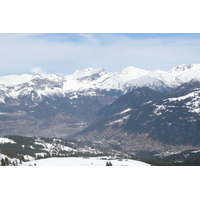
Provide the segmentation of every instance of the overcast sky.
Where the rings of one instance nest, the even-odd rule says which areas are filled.
[[[69,33],[65,34],[15,34],[12,33],[8,34],[0,34],[0,76],[12,74],[35,73],[39,70],[48,73],[58,73],[63,75],[73,73],[74,71],[91,67],[96,68],[104,68],[108,71],[120,71],[124,68],[130,66],[150,70],[162,69],[163,70],[168,70],[173,67],[183,64],[189,64],[200,63],[200,34],[146,34],[148,33],[142,34],[120,34],[114,33],[110,34],[96,33],[73,34]]]

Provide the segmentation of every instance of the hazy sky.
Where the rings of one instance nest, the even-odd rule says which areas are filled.
[[[142,34],[136,33],[121,34],[113,33],[85,33],[47,34],[29,34],[21,33],[17,34],[11,33],[0,33],[0,76],[12,74],[21,74],[26,73],[31,74],[40,71],[48,73],[56,73],[64,75],[73,73],[74,71],[91,67],[96,68],[104,68],[108,71],[120,71],[124,68],[130,66],[150,70],[162,69],[163,70],[168,70],[181,64],[191,64],[200,63],[200,34],[162,34],[146,33]]]

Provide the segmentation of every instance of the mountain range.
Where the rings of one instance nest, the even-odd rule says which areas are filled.
[[[0,77],[0,136],[9,135],[37,136],[71,138],[82,141],[122,150],[135,152],[139,150],[158,151],[178,151],[198,147],[199,143],[199,130],[200,125],[199,112],[200,74],[200,64],[183,64],[166,71],[158,70],[154,71],[150,71],[133,67],[128,67],[119,72],[106,72],[104,68],[98,69],[90,68],[82,70],[77,70],[73,74],[64,76],[52,74],[41,74],[31,75],[25,74]]]
[[[199,80],[200,72],[200,64],[189,64],[191,65],[182,64],[168,71],[164,71],[160,70],[150,71],[133,67],[128,67],[124,69],[120,72],[107,72],[102,68],[99,69],[89,68],[82,70],[77,70],[73,74],[64,76],[52,74],[42,74],[30,75],[26,74],[20,75],[13,75],[0,77],[0,82],[1,96],[0,101],[5,103],[5,97],[9,97],[15,99],[25,96],[30,95],[30,93],[34,91],[37,95],[32,97],[35,101],[41,101],[43,96],[51,97],[52,96],[60,96],[64,97],[68,96],[72,99],[77,97],[77,95],[94,96],[96,90],[104,90],[108,91],[113,90],[117,90],[121,91],[125,94],[126,92],[138,87],[147,86],[155,90],[158,90],[162,92],[167,92],[179,86],[184,83],[188,82],[193,79]]]

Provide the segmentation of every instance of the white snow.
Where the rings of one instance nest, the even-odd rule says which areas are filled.
[[[196,153],[200,152],[200,150],[196,150],[192,151],[192,153]]]
[[[29,155],[23,155],[23,156],[26,161],[31,161],[35,160],[35,158]]]
[[[188,112],[200,113],[200,88],[196,88],[191,92],[182,96],[172,98],[168,98],[164,100],[163,99],[164,103],[162,105],[158,105],[154,104],[153,106],[157,107],[153,110],[153,113],[157,115],[161,115],[162,113],[162,111],[169,112],[173,112],[173,110],[169,108],[180,107],[184,107],[188,108]],[[185,101],[184,104],[181,104],[176,106],[176,102],[177,103],[184,100]],[[175,103],[175,105],[170,105],[170,103]]]
[[[179,154],[181,152],[179,151],[176,152],[172,151],[167,151],[157,154],[154,155],[156,156],[165,157],[171,155]]]
[[[107,90],[115,89],[120,90],[124,93],[128,92],[127,91],[127,87],[135,87],[148,86],[154,89],[155,88],[161,86],[171,87],[173,88],[178,86],[193,79],[200,80],[200,64],[194,64],[192,65],[181,65],[172,69],[168,71],[157,70],[155,71],[150,71],[133,67],[131,66],[124,69],[120,72],[111,72],[107,73],[104,69],[100,68],[89,68],[82,70],[78,70],[74,73],[70,75],[62,76],[57,75],[53,74],[44,74],[30,75],[26,74],[20,75],[12,75],[8,76],[0,77],[0,89],[2,92],[0,98],[0,102],[4,103],[5,96],[10,97],[17,99],[19,95],[21,96],[25,95],[29,95],[31,91],[35,91],[37,95],[32,97],[33,101],[37,96],[37,101],[42,100],[42,95],[47,96],[57,95],[58,96],[65,96],[70,93],[72,99],[77,98],[79,94],[83,95],[92,96],[96,96],[96,89]],[[21,85],[25,83],[27,85]]]
[[[23,165],[27,166],[32,165],[33,167],[35,163],[38,166],[105,166],[106,164],[106,162],[111,162],[113,166],[150,166],[149,164],[139,161],[129,159],[120,161],[115,159],[103,160],[102,157],[91,157],[87,158],[75,157],[62,157],[60,158],[56,157],[52,157],[54,158],[49,158],[37,160],[32,161],[23,163]],[[105,157],[105,159],[109,159],[107,158]]]
[[[186,106],[189,110],[189,112],[193,112],[200,113],[200,97],[198,96],[192,99],[192,100],[187,102],[186,105]]]
[[[10,85],[14,85],[24,83],[30,81],[33,77],[33,75],[25,74],[21,74],[23,75],[12,75],[4,76],[0,77],[0,84]]]
[[[0,111],[0,115],[5,115],[9,116],[10,114],[11,113],[1,112]]]
[[[152,103],[152,101],[149,101],[144,103],[141,105],[146,105]]]
[[[0,137],[0,144],[11,143],[11,144],[15,144],[16,142],[10,139],[6,138],[4,138]]]
[[[186,104],[185,105],[189,110],[189,112],[193,112],[200,113],[200,88],[195,88],[193,91],[183,96],[182,96],[175,98],[169,98],[164,101],[167,102],[178,102],[184,100],[188,100]]]
[[[111,122],[105,125],[112,125],[118,123],[123,123],[123,121],[128,119],[130,116],[131,115],[128,115],[122,118]]]
[[[132,110],[133,109],[129,108],[125,110],[120,113],[121,114],[123,114]]]
[[[154,114],[159,115],[163,114],[162,113],[161,110],[166,110],[166,106],[162,105],[154,105],[158,108],[154,109],[153,113],[154,111]]]
[[[50,153],[55,152],[56,150],[60,151],[58,150],[71,151],[76,151],[76,150],[66,146],[59,144],[56,143],[56,139],[57,140],[56,138],[53,143],[48,143],[44,141],[39,138],[37,140],[36,138],[35,144],[38,145],[42,145],[44,148],[41,150],[48,151]]]
[[[130,108],[128,108],[123,111],[119,113],[114,114],[114,116],[119,115],[125,114],[126,113],[132,111],[132,109]]]
[[[88,68],[81,70],[77,70],[71,75],[66,76],[66,78],[70,77],[77,78],[75,79],[80,78],[81,78],[93,75],[93,74],[97,74],[101,73],[100,74],[105,72],[106,71],[102,68]]]
[[[96,150],[89,147],[79,147],[78,149],[69,147],[70,146],[66,146],[56,142],[60,140],[58,139],[54,139],[52,143],[45,142],[45,141],[39,138],[38,137],[35,141],[36,146],[37,145],[39,145],[43,146],[43,150],[42,148],[41,150],[49,152],[51,154],[58,153],[60,151],[65,151],[72,152],[70,151],[77,152],[77,151],[84,152],[88,152],[96,154],[101,153],[101,151]],[[43,153],[37,153],[37,155],[44,156]]]
[[[43,157],[47,155],[47,153],[43,152],[39,153],[34,153],[36,158],[37,157],[39,157],[37,156]]]
[[[198,98],[199,93],[200,95],[200,88],[196,88],[198,89],[194,89],[199,91],[195,91],[190,93],[186,95],[175,98],[168,98],[167,100],[170,102],[175,101],[179,101],[184,100],[188,98],[192,98],[190,97],[194,98],[197,97]]]

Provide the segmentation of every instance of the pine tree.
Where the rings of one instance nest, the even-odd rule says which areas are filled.
[[[24,156],[22,155],[20,159],[21,161],[25,162]]]
[[[1,166],[6,166],[4,159],[2,157],[1,162]]]
[[[9,164],[7,156],[5,159],[5,165],[8,166]]]
[[[110,162],[106,162],[106,166],[112,166],[112,163]]]

